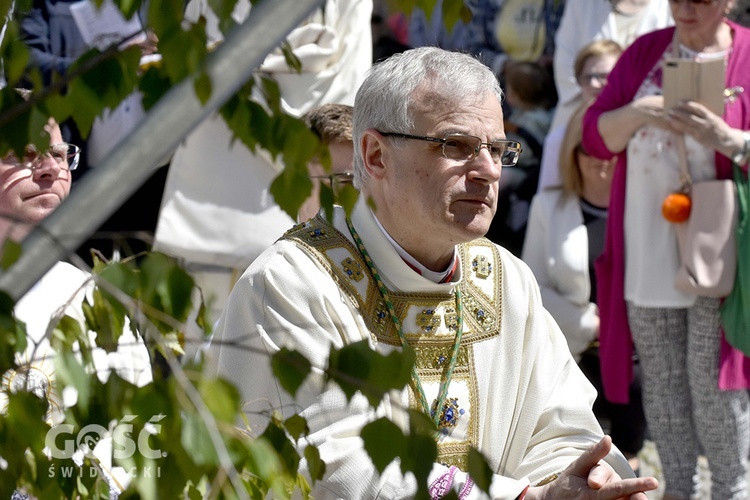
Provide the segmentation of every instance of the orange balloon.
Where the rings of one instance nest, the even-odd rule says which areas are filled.
[[[691,198],[686,193],[670,193],[664,200],[662,207],[662,216],[668,221],[672,223],[681,223],[686,221],[689,217],[691,210]]]

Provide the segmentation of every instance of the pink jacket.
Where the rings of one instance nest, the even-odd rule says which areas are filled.
[[[597,301],[600,311],[600,351],[605,398],[616,403],[628,403],[628,386],[632,379],[632,358],[633,346],[624,297],[624,214],[626,194],[626,150],[617,155],[609,208],[604,252],[595,264],[598,287]],[[586,150],[596,157],[609,158],[614,155],[606,147],[597,129],[599,115],[630,103],[647,75],[664,53],[674,36],[674,28],[670,27],[641,36],[624,52],[608,79],[608,84],[584,117],[583,143]],[[741,86],[746,90],[738,94],[734,102],[726,104],[723,118],[732,127],[750,130],[750,30],[728,21],[734,32],[733,43],[726,72],[726,88]],[[724,389],[750,388],[750,359],[731,347],[722,339],[719,386]],[[717,178],[723,179],[732,177],[732,165],[729,159],[718,153],[715,158]]]

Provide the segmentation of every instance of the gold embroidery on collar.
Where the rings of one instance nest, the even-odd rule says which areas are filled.
[[[478,416],[482,411],[476,383],[472,344],[499,335],[502,322],[502,267],[498,250],[489,240],[481,239],[458,247],[462,265],[462,278],[461,286],[464,303],[464,334],[455,367],[453,383],[465,384],[468,395],[468,402],[451,390],[441,410],[441,437],[438,443],[438,461],[466,470],[469,447],[478,443]],[[309,254],[327,270],[345,295],[351,299],[352,306],[362,312],[374,343],[382,342],[396,347],[401,344],[374,281],[364,270],[366,265],[352,243],[340,232],[318,216],[307,222],[296,226],[281,237],[292,241],[307,250]],[[450,293],[440,294],[390,292],[396,312],[405,326],[404,332],[417,355],[416,362],[419,376],[425,383],[434,384],[439,383],[444,364],[439,361],[449,355],[447,348],[453,341],[456,325],[456,313],[453,297]],[[364,286],[347,271],[358,267],[363,271]],[[474,261],[478,264],[486,262],[486,271],[474,270]],[[413,392],[408,389],[410,406],[417,407]],[[332,253],[339,255],[335,264],[332,258]],[[461,424],[462,417],[468,419],[467,424]],[[455,436],[458,428],[465,429]],[[341,257],[341,250],[345,251],[346,257]]]

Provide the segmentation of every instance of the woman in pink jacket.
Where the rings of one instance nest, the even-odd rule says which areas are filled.
[[[632,370],[631,355],[635,344],[641,361],[644,403],[648,425],[663,464],[667,499],[688,498],[694,489],[693,478],[699,449],[707,456],[712,474],[712,499],[747,498],[746,465],[750,443],[750,414],[747,391],[750,380],[750,361],[724,343],[720,327],[719,300],[677,292],[672,283],[679,263],[674,226],[661,217],[662,200],[681,186],[675,139],[684,134],[691,174],[695,181],[732,177],[732,159],[745,167],[750,151],[750,31],[727,20],[725,16],[734,6],[734,0],[669,0],[676,26],[644,35],[627,49],[610,75],[607,86],[584,117],[584,148],[599,159],[617,156],[608,216],[605,250],[596,265],[600,314],[600,348],[605,396],[613,402],[626,402]],[[682,59],[725,61],[725,102],[722,117],[697,102],[683,101],[666,110],[662,93],[662,61],[673,54],[674,48]]]

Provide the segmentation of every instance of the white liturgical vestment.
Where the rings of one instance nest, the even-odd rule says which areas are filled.
[[[449,283],[437,284],[416,273],[397,254],[364,201],[360,199],[350,219],[387,288],[409,344],[415,349],[417,372],[429,402],[436,399],[442,373],[453,348],[457,322],[455,289],[460,288],[463,314],[463,335],[447,397],[440,407],[438,454],[430,479],[436,478],[453,465],[465,472],[470,445],[484,453],[495,474],[490,493],[491,498],[514,499],[526,488],[562,471],[590,445],[601,439],[602,431],[590,409],[596,393],[572,359],[563,334],[542,305],[539,289],[528,267],[505,250],[483,238],[456,247],[460,266]],[[314,498],[401,498],[413,496],[417,485],[412,475],[403,475],[395,462],[379,475],[363,447],[359,432],[369,422],[385,415],[404,430],[408,425],[403,409],[421,407],[411,388],[387,398],[374,410],[359,393],[348,403],[338,386],[309,382],[292,399],[273,377],[268,356],[284,347],[299,351],[311,361],[319,380],[331,349],[364,340],[383,355],[400,347],[400,339],[376,284],[347,227],[343,210],[337,207],[332,227],[320,215],[291,229],[251,265],[233,289],[218,326],[210,353],[220,374],[238,386],[254,434],[261,434],[273,409],[287,417],[298,412],[307,419],[311,434],[299,442],[316,444],[327,466],[325,477],[314,485]],[[626,462],[617,450],[606,459],[622,477],[632,477]],[[468,476],[462,471],[455,476],[454,488],[461,488]],[[476,485],[467,498],[486,498]]]

